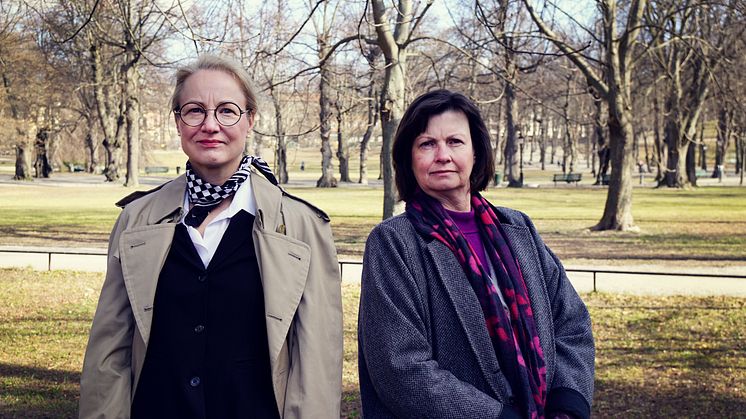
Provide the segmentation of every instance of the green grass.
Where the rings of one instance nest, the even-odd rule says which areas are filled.
[[[646,297],[625,295],[585,294],[584,298],[591,312],[597,347],[596,374],[596,389],[593,415],[597,417],[730,417],[746,410],[746,317],[746,299],[730,297]],[[0,418],[76,417],[80,374],[88,330],[103,278],[101,274],[64,271],[40,272],[15,269],[0,269]],[[359,285],[344,283],[343,289],[344,329],[343,412],[345,417],[359,417],[356,331]]]
[[[738,263],[746,261],[746,187],[709,187],[687,190],[636,188],[633,194],[633,211],[636,223],[642,230],[638,233],[592,233],[587,230],[600,219],[606,197],[606,188],[547,187],[525,189],[493,188],[484,193],[493,204],[519,209],[530,215],[547,242],[562,259],[645,260],[694,260],[721,263]],[[0,184],[0,244],[41,245],[64,245],[105,248],[108,234],[119,211],[113,203],[131,191],[118,185],[104,185],[55,187],[26,182],[17,184]],[[289,191],[319,206],[330,214],[339,254],[345,257],[361,258],[365,239],[371,228],[380,222],[382,195],[381,187],[345,186],[340,188],[321,189],[305,187],[288,187]]]

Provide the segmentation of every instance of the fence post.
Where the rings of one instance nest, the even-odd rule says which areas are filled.
[[[595,271],[593,271],[593,292],[595,293],[597,292],[596,281],[596,276],[597,272]]]

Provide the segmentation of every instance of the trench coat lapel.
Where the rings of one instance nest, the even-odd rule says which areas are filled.
[[[290,327],[303,293],[310,266],[311,249],[307,244],[285,235],[285,221],[281,212],[283,191],[269,182],[252,168],[250,179],[257,206],[257,211],[252,233],[263,286],[266,316],[266,322],[271,364],[273,376],[279,375],[286,366],[279,358],[283,347],[286,343]]]
[[[168,223],[134,229],[123,233],[120,239],[120,253],[123,277],[130,300],[133,312],[140,334],[147,346],[152,323],[153,303],[157,284],[157,280],[149,280],[158,277],[171,246],[176,224]]]
[[[486,324],[482,310],[461,267],[456,258],[446,246],[437,240],[432,240],[428,245],[428,250],[431,255],[438,273],[438,278],[444,287],[467,337],[469,344],[486,380],[495,394],[503,398],[508,394],[507,384],[501,377],[499,364],[486,328]]]
[[[123,277],[131,304],[134,317],[141,335],[146,346],[148,342],[152,323],[153,303],[157,285],[157,281],[149,278],[158,278],[171,246],[175,230],[176,222],[181,214],[186,183],[185,177],[181,176],[168,183],[156,192],[149,213],[144,214],[147,218],[147,224],[124,231],[119,240],[119,251]]]
[[[528,228],[524,226],[517,226],[510,224],[501,224],[513,254],[518,261],[527,289],[531,304],[531,308],[534,313],[551,313],[551,307],[549,303],[544,274],[539,263],[539,254],[532,236]],[[538,316],[535,316],[535,323],[545,357],[546,369],[548,373],[554,371],[555,353],[553,343],[553,336],[552,325],[548,322],[541,322]],[[552,383],[552,377],[548,374],[547,382]]]

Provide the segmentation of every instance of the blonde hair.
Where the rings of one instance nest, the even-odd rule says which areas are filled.
[[[253,91],[251,79],[249,75],[240,63],[230,58],[208,54],[199,56],[194,62],[178,69],[176,73],[176,84],[171,99],[171,109],[175,111],[179,109],[181,105],[179,102],[185,81],[192,75],[201,70],[213,70],[222,71],[232,76],[240,85],[246,99],[246,109],[251,116],[257,112],[257,100]]]

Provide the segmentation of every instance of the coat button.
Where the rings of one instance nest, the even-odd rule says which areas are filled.
[[[205,282],[207,279],[207,274],[202,274],[204,275],[199,275],[198,278],[197,278],[199,282]]]
[[[194,327],[194,332],[196,333],[200,333],[204,331],[205,327],[202,325],[198,325]]]
[[[200,385],[201,381],[199,377],[197,376],[191,378],[189,383],[191,387],[196,387]]]
[[[511,396],[507,398],[507,404],[511,405],[515,405],[516,403],[516,398],[513,396]]]

